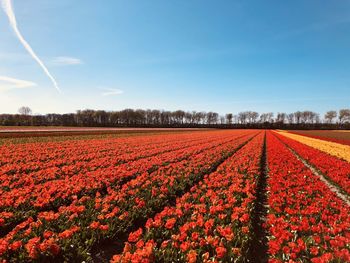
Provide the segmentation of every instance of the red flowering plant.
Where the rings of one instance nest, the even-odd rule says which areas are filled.
[[[96,153],[88,153],[96,158],[85,157],[84,162],[79,159],[81,155],[71,156],[69,161],[63,161],[66,165],[58,161],[54,161],[55,155],[47,159],[54,164],[48,168],[55,172],[56,177],[50,179],[50,172],[44,169],[37,171],[43,174],[41,175],[36,174],[36,171],[25,174],[21,173],[10,175],[6,164],[1,168],[0,177],[5,178],[2,182],[3,186],[0,190],[5,198],[0,204],[0,208],[11,215],[0,213],[0,227],[4,226],[25,220],[29,216],[34,216],[40,211],[49,208],[57,208],[74,200],[77,196],[90,195],[105,187],[120,184],[125,181],[144,171],[154,170],[158,167],[174,162],[188,158],[193,152],[188,149],[193,147],[203,150],[203,144],[222,142],[223,138],[231,139],[229,135],[215,134],[199,139],[195,136],[192,140],[190,136],[184,138],[180,137],[183,141],[176,141],[171,137],[170,142],[157,144],[158,136],[153,139],[155,141],[153,146],[149,146],[152,137],[146,141],[142,140],[138,143],[145,143],[144,149],[139,146],[135,146],[131,147],[127,141],[117,142],[103,142],[108,145],[103,145],[97,140],[97,147],[92,147],[92,150],[96,149]],[[33,181],[37,178],[42,178],[42,175],[48,175],[49,179],[44,182],[18,183],[23,177],[25,182],[27,180]],[[63,148],[60,152],[65,158],[67,149]],[[40,159],[42,159],[39,154],[43,145],[40,144],[41,147],[36,147]],[[65,145],[69,149],[68,154],[77,150]],[[11,185],[10,189],[4,190],[10,186],[10,182],[14,182],[16,185]],[[111,152],[111,155],[104,156],[105,152]],[[119,149],[120,145],[122,149],[117,151],[110,147]],[[18,162],[22,165],[19,157],[23,157],[18,155]],[[41,163],[38,161],[36,167],[40,167]],[[17,160],[15,155],[13,163]],[[87,152],[86,145],[83,149]],[[100,149],[99,146],[107,148]],[[130,149],[125,148],[126,144]],[[77,147],[82,146],[78,143]],[[80,148],[77,148],[79,154]],[[131,160],[126,163],[125,160]],[[57,148],[61,148],[58,144]],[[58,171],[61,175],[57,175]]]
[[[122,185],[110,184],[102,195],[99,191],[92,196],[75,197],[69,206],[60,206],[57,212],[47,212],[38,214],[38,218],[33,224],[14,236],[7,235],[1,240],[5,240],[10,244],[22,239],[24,246],[32,237],[40,237],[40,242],[44,242],[51,237],[45,238],[44,236],[47,231],[54,233],[55,239],[60,248],[60,252],[65,260],[74,259],[91,260],[90,248],[98,242],[107,238],[114,238],[129,231],[130,227],[137,221],[152,213],[167,204],[171,198],[184,191],[226,158],[256,133],[256,131],[250,131],[245,133],[233,131],[229,136],[223,132],[216,140],[187,148],[186,151],[190,153],[186,159],[168,164],[148,173],[144,172]],[[11,254],[7,249],[2,256],[13,260],[28,255],[21,250]],[[149,250],[153,243],[148,243]]]
[[[318,135],[302,133],[295,131],[289,131],[287,132],[291,133],[308,137],[323,140],[333,142],[346,145],[350,145],[350,140],[346,139],[342,139],[330,137],[330,136],[327,131],[323,130],[324,134]]]
[[[269,239],[269,249],[268,251],[271,262],[296,262],[300,260],[307,262],[350,262],[350,214],[349,206],[346,204],[300,161],[292,153],[287,147],[270,132],[268,132],[267,139],[267,150],[269,173],[268,185],[269,197],[268,201],[269,207],[269,211],[267,219],[267,226],[270,234]]]
[[[344,191],[348,195],[350,195],[350,163],[311,147],[291,139],[281,135],[276,135],[277,137],[290,147],[304,159],[305,159],[313,166],[318,170],[330,180],[332,181]]]
[[[260,162],[263,146],[264,133],[259,135],[229,158],[218,167],[217,171],[205,176],[203,181],[192,187],[191,190],[176,200],[175,206],[167,207],[153,218],[148,219],[143,235],[139,228],[138,238],[130,241],[130,235],[122,254],[113,256],[111,262],[131,262],[134,257],[147,261],[178,262],[216,262],[220,261],[224,262],[237,260],[245,253],[244,248],[250,234],[250,216],[255,198],[255,194],[257,179],[260,173]],[[144,254],[144,245],[150,242],[154,245],[152,253]]]

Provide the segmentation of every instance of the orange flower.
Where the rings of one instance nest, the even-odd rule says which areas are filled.
[[[217,247],[216,249],[217,257],[220,259],[224,257],[226,253],[226,248],[222,247]]]
[[[108,225],[101,225],[100,224],[99,229],[103,231],[108,231],[109,227]]]
[[[195,263],[197,260],[197,252],[195,250],[191,250],[187,255],[187,259],[188,263]]]
[[[183,242],[182,244],[181,242],[180,248],[183,252],[187,251],[190,247],[190,243],[188,242]]]
[[[165,225],[166,228],[168,229],[172,229],[174,226],[176,222],[176,218],[170,218],[172,219],[168,219]]]
[[[99,228],[100,224],[100,222],[95,221],[90,224],[90,228],[95,229]]]
[[[135,243],[139,240],[141,235],[142,235],[143,231],[142,228],[139,228],[138,230],[129,234],[128,241],[134,243]]]
[[[40,241],[40,237],[35,237],[31,239],[30,239],[26,245],[25,246],[26,249],[28,253],[30,258],[35,259],[38,257],[38,250]]]
[[[43,235],[44,238],[47,239],[51,237],[54,233],[51,231],[45,231]]]
[[[14,251],[18,249],[22,246],[22,241],[17,241],[13,242],[10,246],[10,249]]]

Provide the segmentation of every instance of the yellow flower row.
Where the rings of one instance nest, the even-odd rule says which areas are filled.
[[[308,137],[300,135],[290,133],[282,131],[278,131],[279,134],[297,141],[314,148],[329,154],[350,162],[350,146],[337,143]]]

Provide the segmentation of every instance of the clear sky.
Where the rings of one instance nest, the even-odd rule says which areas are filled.
[[[84,108],[111,110],[118,110],[126,108],[137,108],[198,110],[236,113],[243,110],[292,112],[298,110],[312,110],[322,113],[328,110],[350,107],[350,0],[328,1],[298,0],[294,1],[176,0],[105,0],[101,1],[83,0],[13,0],[12,4],[20,32],[57,82],[61,93],[57,90],[43,70],[23,46],[14,32],[4,9],[0,9],[0,113],[15,113],[20,106],[26,105],[32,108],[34,113],[71,112]]]

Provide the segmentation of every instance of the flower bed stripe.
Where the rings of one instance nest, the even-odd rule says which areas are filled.
[[[335,157],[311,147],[276,133],[276,136],[291,148],[299,155],[325,176],[329,180],[334,183],[343,191],[348,195],[350,195],[350,163]]]
[[[296,134],[299,135],[312,138],[318,139],[331,142],[337,143],[345,145],[349,145],[350,147],[350,140],[345,140],[333,138],[328,137],[324,136],[315,135],[303,133],[301,133],[294,131],[288,131],[288,133]]]
[[[269,262],[311,262],[315,263],[322,262],[350,262],[350,211],[348,206],[331,191],[325,184],[297,159],[287,147],[270,132],[268,132],[267,139],[267,150],[269,173],[268,185],[269,195],[268,201],[269,207],[269,211],[266,224],[270,234],[269,239]]]
[[[339,158],[347,161],[350,162],[350,146],[322,140],[311,138],[304,136],[299,135],[285,132],[278,132],[282,135],[302,143],[319,150]]]
[[[58,212],[53,211],[40,213],[37,220],[29,219],[18,226],[3,238],[0,242],[7,243],[6,250],[2,252],[4,258],[15,260],[21,258],[47,260],[52,258],[70,261],[74,259],[76,261],[91,260],[91,249],[103,240],[118,238],[127,233],[140,221],[146,219],[162,208],[178,195],[183,193],[202,178],[206,174],[212,172],[221,163],[231,155],[249,139],[256,135],[257,131],[247,131],[242,138],[242,132],[232,132],[234,141],[230,141],[191,156],[187,159],[161,168],[149,174],[143,173],[122,186],[107,187],[107,193],[102,197],[98,191],[94,198],[86,196],[75,200],[69,207],[61,206]],[[22,243],[14,250],[10,249],[18,240]]]
[[[176,199],[176,204],[171,207],[167,207],[153,218],[148,220],[146,224],[146,229],[141,228],[129,235],[128,240],[124,247],[123,253],[114,256],[111,262],[199,262],[211,262],[219,260],[225,262],[232,262],[246,257],[245,247],[250,235],[250,220],[256,195],[257,182],[260,172],[260,162],[263,146],[264,134],[260,133],[259,135],[220,165],[215,172],[205,176],[203,180],[180,198]]]
[[[108,186],[121,185],[141,173],[150,173],[156,170],[160,167],[164,167],[169,165],[186,159],[193,154],[197,154],[206,150],[234,140],[232,137],[226,135],[219,139],[212,140],[207,139],[206,143],[201,143],[182,149],[168,152],[148,158],[140,159],[136,161],[113,167],[92,171],[86,174],[77,174],[67,179],[48,182],[44,184],[38,185],[33,189],[23,188],[23,189],[6,193],[3,205],[7,205],[8,208],[0,212],[0,219],[3,218],[2,223],[8,231],[12,228],[6,226],[8,226],[32,216],[36,216],[41,211],[45,211],[54,209],[64,205],[68,205],[73,201],[82,196],[93,196],[97,191],[104,192],[103,188]],[[19,202],[20,206],[15,205],[10,202]],[[237,133],[236,138],[242,137],[242,134]],[[11,196],[12,192],[16,196]],[[6,233],[5,229],[2,233]]]

